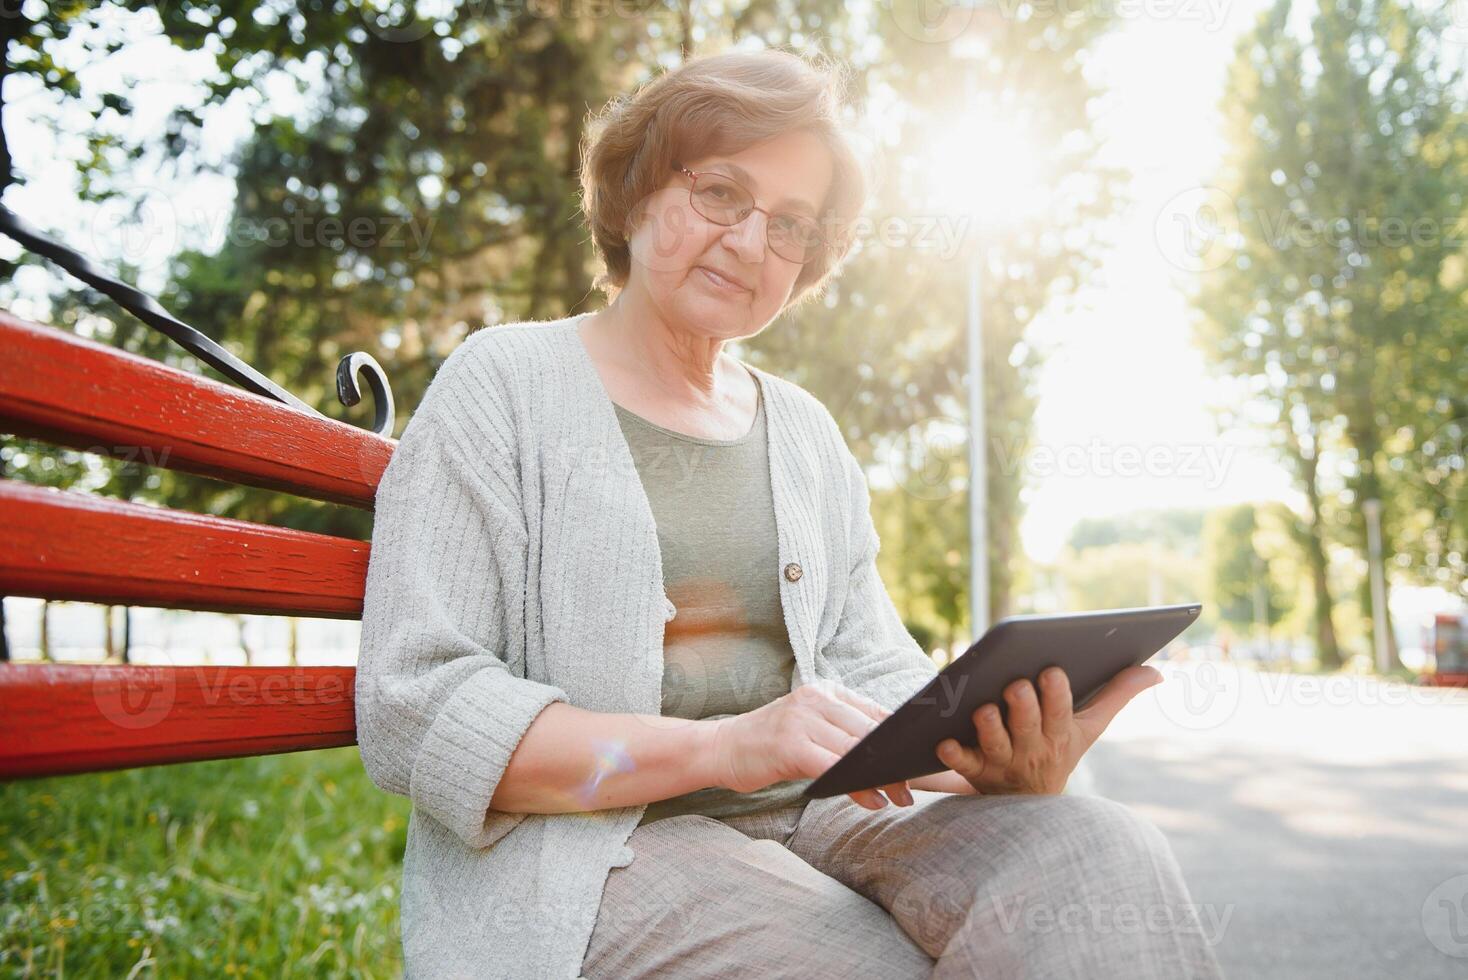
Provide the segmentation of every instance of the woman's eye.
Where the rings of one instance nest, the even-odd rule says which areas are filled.
[[[776,231],[792,240],[804,245],[812,244],[818,237],[815,227],[810,223],[793,216],[779,216],[773,224]]]

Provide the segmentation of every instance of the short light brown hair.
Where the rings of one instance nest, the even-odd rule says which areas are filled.
[[[852,247],[855,222],[865,202],[868,182],[863,161],[854,148],[839,118],[848,79],[840,64],[774,49],[738,50],[694,58],[640,86],[635,93],[615,98],[591,121],[581,147],[582,210],[605,270],[596,283],[611,294],[625,286],[632,269],[627,237],[629,219],[640,202],[666,184],[676,164],[706,156],[732,154],[790,132],[807,131],[822,139],[833,159],[833,179],[818,220],[828,243],[801,271],[792,289],[790,306],[819,293]]]

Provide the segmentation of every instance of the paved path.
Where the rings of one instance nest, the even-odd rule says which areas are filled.
[[[1424,980],[1468,978],[1468,691],[1422,688],[1354,676],[1278,674],[1206,662],[1186,665],[1157,664],[1169,678],[1128,705],[1088,755],[1073,787],[1125,802],[1151,817],[1169,835],[1230,980]]]

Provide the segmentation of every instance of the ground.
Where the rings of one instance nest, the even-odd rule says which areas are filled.
[[[1468,691],[1426,688],[1350,675],[1288,675],[1204,663],[1163,668],[1169,679],[1129,704],[1088,756],[1077,788],[1128,803],[1152,818],[1169,836],[1206,923],[1215,923],[1220,957],[1227,976],[1255,980],[1454,978],[1468,977]]]
[[[1468,691],[1433,690],[1348,675],[1278,675],[1206,664],[1163,666],[1169,680],[1130,703],[1088,756],[1068,788],[1124,801],[1153,819],[1167,833],[1230,980],[1429,980],[1468,977]],[[364,775],[355,748],[195,764],[0,785],[0,976],[312,976],[393,977],[401,973],[396,904],[408,802],[378,791]]]

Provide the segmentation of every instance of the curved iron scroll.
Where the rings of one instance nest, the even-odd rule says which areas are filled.
[[[220,346],[207,336],[172,316],[147,294],[102,272],[85,256],[35,230],[4,205],[0,205],[0,232],[32,252],[48,259],[72,275],[108,296],[144,323],[162,332],[178,344],[247,390],[319,417],[326,417]],[[394,426],[395,410],[387,378],[380,365],[368,353],[356,352],[343,358],[337,367],[337,394],[345,406],[352,407],[360,401],[361,393],[356,381],[357,370],[365,371],[374,397],[375,416],[373,431],[390,438]]]
[[[395,413],[394,402],[386,375],[379,363],[368,353],[358,351],[344,356],[338,364],[336,378],[338,398],[347,407],[355,406],[361,399],[361,390],[358,384],[358,373],[365,375],[373,396],[375,413],[374,430],[381,434],[390,436],[394,425]]]

